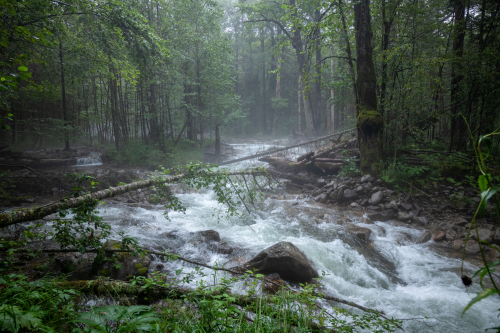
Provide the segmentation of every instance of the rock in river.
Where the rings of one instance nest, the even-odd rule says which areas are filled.
[[[395,213],[391,210],[387,210],[377,213],[369,214],[368,217],[369,218],[373,221],[382,221],[382,222],[390,220],[394,217]]]
[[[297,282],[311,282],[312,279],[319,276],[316,270],[312,267],[311,263],[304,254],[296,246],[289,242],[279,242],[267,248],[258,254],[252,259],[242,266],[243,270],[248,270],[257,269],[259,274],[268,274],[277,273],[282,279]]]
[[[115,261],[111,260],[104,263],[98,268],[98,274],[116,280],[128,280],[135,276],[146,276],[152,260],[150,255],[146,255],[143,257],[140,255],[135,256],[128,252],[109,252],[107,254],[110,259],[114,257]],[[113,250],[119,250],[121,247],[121,242],[112,240],[103,245],[104,250],[108,249]],[[120,268],[116,268],[117,264]]]

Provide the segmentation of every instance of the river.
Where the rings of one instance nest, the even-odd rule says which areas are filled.
[[[251,208],[251,215],[244,218],[217,219],[218,205],[213,192],[209,190],[193,191],[173,188],[187,209],[185,214],[174,212],[169,213],[170,221],[165,218],[160,206],[154,210],[128,207],[124,204],[108,203],[100,209],[100,213],[112,226],[115,233],[122,231],[137,238],[141,244],[157,249],[169,248],[185,257],[213,265],[217,263],[230,267],[249,259],[262,250],[280,241],[290,241],[306,254],[320,274],[325,273],[323,281],[325,288],[323,292],[383,311],[387,316],[401,319],[424,318],[429,319],[405,320],[403,326],[406,332],[481,332],[488,328],[496,326],[496,310],[500,307],[497,299],[489,299],[477,304],[462,316],[463,309],[481,288],[476,283],[467,290],[461,283],[459,272],[461,261],[436,254],[428,244],[417,244],[413,242],[423,231],[390,222],[378,222],[361,226],[372,229],[371,242],[367,245],[360,244],[343,231],[343,226],[333,223],[340,219],[349,219],[354,223],[360,223],[362,212],[339,211],[298,196],[282,192],[279,199],[273,194]],[[205,247],[190,240],[190,233],[210,229],[218,231],[222,240],[236,249],[231,255],[217,254]],[[255,144],[235,145],[239,154],[233,158],[242,157],[270,147]],[[182,266],[188,271],[193,270],[194,266],[175,262],[166,264],[164,270],[170,272]],[[258,161],[244,161],[230,167],[235,169],[261,165]],[[476,269],[466,263],[468,274]],[[156,259],[152,267],[161,262]]]

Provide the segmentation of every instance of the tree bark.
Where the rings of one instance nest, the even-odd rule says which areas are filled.
[[[299,70],[299,82],[302,82],[302,91],[304,106],[304,111],[306,122],[306,126],[308,135],[315,136],[316,132],[314,125],[312,111],[313,113],[311,100],[309,94],[309,90],[304,89],[305,86],[304,81],[306,78],[307,71],[306,70],[306,61],[305,56],[303,50],[303,44],[301,32],[301,28],[296,26],[294,22],[293,35],[291,43],[296,53]],[[296,6],[296,0],[289,0],[289,4],[294,10],[292,17],[294,21],[296,20],[298,13]]]
[[[376,78],[372,54],[372,38],[370,9],[369,0],[361,0],[354,5],[356,37],[357,65],[357,86],[359,101],[359,105],[357,118],[358,136],[360,151],[361,162],[360,167],[363,172],[379,172],[382,167],[383,153],[382,148],[383,120],[382,115],[377,111]]]
[[[62,42],[60,42],[59,54],[60,60],[61,83],[62,101],[62,106],[64,125],[65,129],[64,130],[65,148],[64,149],[65,151],[69,151],[70,149],[68,132],[67,127],[68,126],[67,121],[67,113],[66,96],[64,68],[63,55],[63,49]]]
[[[463,53],[465,34],[465,3],[461,0],[454,0],[454,27],[453,50],[454,59],[452,63],[451,84],[450,106],[451,120],[450,143],[449,151],[451,152],[454,148],[454,136],[457,131],[461,121],[458,114],[459,107],[457,106],[460,84],[463,79],[463,76],[460,72],[460,64]]]

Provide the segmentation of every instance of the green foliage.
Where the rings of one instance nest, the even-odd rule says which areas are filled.
[[[496,280],[492,277],[495,271],[495,267],[500,266],[500,259],[489,263],[485,256],[485,252],[483,246],[488,247],[493,251],[500,253],[500,248],[480,238],[478,228],[477,217],[481,218],[484,216],[488,200],[494,203],[496,218],[500,217],[500,201],[497,193],[500,191],[500,183],[493,177],[485,163],[490,159],[491,139],[496,136],[500,136],[500,127],[491,133],[480,137],[476,148],[474,137],[469,127],[469,131],[476,156],[476,161],[481,174],[478,176],[478,184],[481,195],[481,200],[474,215],[466,236],[466,241],[474,231],[480,246],[480,252],[484,266],[474,273],[473,277],[480,276],[480,284],[483,289],[476,297],[472,299],[466,307],[463,312],[464,313],[478,302],[492,296],[500,294],[500,290],[497,285]],[[483,283],[486,276],[493,287],[485,288]],[[500,327],[495,327],[495,331],[500,332]],[[466,246],[464,244],[464,249],[463,256],[465,256],[465,250]],[[463,271],[463,262],[462,264],[462,273]]]
[[[152,324],[159,321],[158,314],[150,310],[148,306],[124,306],[114,305],[91,309],[91,311],[80,314],[74,321],[88,325],[84,330],[78,329],[74,329],[72,333],[86,332],[91,333],[117,333],[140,332],[150,332],[156,327]]]
[[[386,182],[391,184],[397,188],[406,189],[411,186],[411,183],[417,183],[421,185],[425,185],[428,184],[428,180],[433,180],[436,174],[432,172],[431,173],[432,169],[426,166],[411,165],[404,163],[396,162],[389,165],[387,169],[382,172],[382,177]]]
[[[357,176],[361,174],[361,172],[357,164],[354,160],[348,158],[343,160],[349,163],[346,163],[348,164],[342,166],[339,171],[338,174],[339,177],[352,176]]]
[[[76,314],[76,306],[73,300],[78,293],[73,290],[64,289],[57,287],[53,280],[43,279],[29,282],[25,275],[13,274],[0,276],[0,284],[2,284],[2,291],[0,294],[0,327],[3,331],[12,332],[61,332],[66,330],[71,327],[70,323]]]

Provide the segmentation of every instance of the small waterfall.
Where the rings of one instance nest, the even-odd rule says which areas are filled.
[[[95,166],[102,165],[101,154],[95,153],[91,153],[91,154],[85,157],[77,158],[77,165],[75,166]]]

